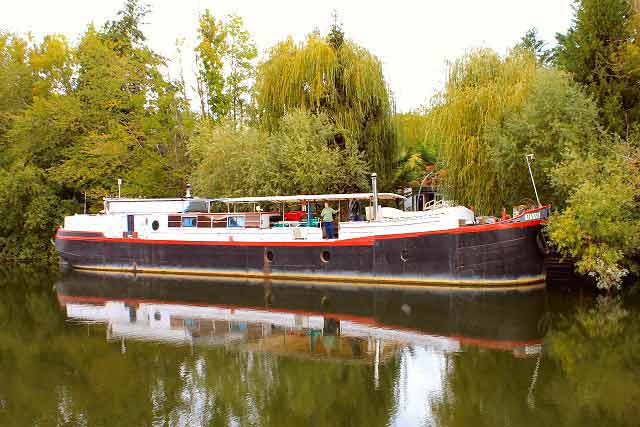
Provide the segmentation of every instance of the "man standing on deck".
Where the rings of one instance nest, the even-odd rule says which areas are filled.
[[[328,202],[325,202],[324,207],[320,214],[325,233],[327,239],[335,239],[334,234],[333,215],[339,212],[330,207]]]

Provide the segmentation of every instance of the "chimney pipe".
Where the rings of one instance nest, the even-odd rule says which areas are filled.
[[[371,177],[371,181],[373,197],[373,205],[372,220],[375,220],[374,221],[378,219],[378,202],[377,181],[377,174],[372,172]]]

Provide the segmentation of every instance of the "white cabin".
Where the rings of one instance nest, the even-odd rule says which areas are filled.
[[[346,194],[308,195],[211,199],[190,198],[158,199],[109,198],[104,200],[104,212],[96,215],[73,215],[65,218],[64,231],[100,232],[107,238],[131,238],[152,240],[195,241],[279,242],[294,241],[320,241],[324,238],[319,219],[319,205],[328,202],[340,211],[348,210],[352,200],[369,205],[358,210],[366,213],[362,220],[341,221],[336,217],[338,240],[344,240],[382,235],[400,234],[451,229],[476,223],[473,211],[462,206],[450,206],[446,201],[431,206],[425,211],[404,211],[390,207],[379,207],[375,213],[372,202],[376,196],[379,201],[404,200],[403,196],[390,193],[356,193]],[[271,210],[264,210],[261,205],[271,207]],[[213,211],[217,207],[227,208],[220,211]]]

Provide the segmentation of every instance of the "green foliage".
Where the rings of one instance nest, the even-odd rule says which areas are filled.
[[[268,139],[267,188],[271,187],[271,191],[278,194],[313,194],[351,192],[366,188],[367,182],[366,178],[367,166],[353,141],[347,139],[342,147],[335,143],[335,136],[338,132],[325,115],[312,115],[299,111],[295,111],[284,116],[277,131]]]
[[[36,98],[31,106],[15,117],[13,125],[8,134],[10,145],[8,152],[11,161],[29,163],[42,169],[46,170],[58,164],[64,157],[64,152],[77,143],[79,138],[84,132],[82,120],[83,116],[82,105],[76,97],[60,95],[52,95],[47,98]]]
[[[620,286],[622,280],[630,269],[638,272],[638,257],[640,253],[640,212],[637,207],[640,195],[640,152],[622,144],[610,143],[615,147],[611,153],[601,153],[577,154],[563,162],[553,172],[554,185],[570,194],[565,210],[553,216],[549,226],[549,232],[561,253],[578,259],[576,266],[578,272],[596,277],[599,288],[609,289]]]
[[[86,191],[89,210],[96,211],[102,208],[101,198],[115,192],[116,178],[124,178],[124,194],[139,196],[173,196],[182,192],[189,165],[186,153],[186,142],[193,126],[193,114],[189,112],[182,85],[166,80],[160,71],[165,61],[147,47],[141,28],[146,9],[135,1],[129,0],[115,21],[109,21],[100,31],[90,25],[77,46],[70,46],[64,36],[48,35],[39,43],[30,45],[20,38],[4,34],[0,36],[0,130],[0,167],[2,186],[0,216],[8,218],[0,230],[0,259],[29,260],[52,260],[53,248],[49,241],[65,215],[79,210]]]
[[[516,50],[503,59],[491,50],[476,50],[456,61],[451,66],[446,86],[429,113],[430,124],[428,137],[440,142],[440,160],[445,171],[444,189],[449,198],[467,206],[474,205],[480,214],[496,212],[505,204],[505,197],[501,190],[502,183],[494,167],[490,149],[491,143],[486,134],[490,126],[503,121],[507,113],[520,110],[531,92],[531,86],[538,68],[536,60],[531,54]],[[522,174],[526,175],[526,171],[522,169]]]
[[[70,47],[66,38],[60,35],[46,35],[41,44],[33,47],[30,51],[30,56],[29,60],[34,78],[32,92],[35,96],[46,97],[55,94],[71,93],[73,84],[73,65],[74,61],[72,49]]]
[[[225,20],[217,20],[207,8],[199,20],[199,43],[195,49],[197,55],[198,71],[198,87],[202,108],[202,116],[208,115],[214,122],[219,122],[225,118],[229,118],[237,125],[244,123],[248,119],[250,111],[250,95],[252,90],[250,83],[254,77],[255,71],[254,61],[257,56],[257,49],[248,32],[244,29],[242,18],[236,15],[228,15]],[[205,109],[205,99],[208,108]]]
[[[634,126],[640,119],[640,95],[638,59],[640,26],[631,0],[575,0],[575,16],[573,24],[566,34],[557,34],[558,46],[556,50],[557,64],[572,74],[577,81],[593,96],[599,106],[602,122],[606,129],[615,132],[624,137],[634,130]]]
[[[438,142],[430,138],[429,126],[430,124],[428,114],[422,110],[418,110],[413,112],[397,114],[393,117],[394,130],[397,140],[397,165],[394,171],[393,187],[395,188],[413,184],[423,179],[426,173],[426,166],[437,163],[437,155],[439,148]]]
[[[202,121],[197,126],[192,137],[188,143],[189,154],[195,165],[190,179],[195,193],[204,196],[233,196],[260,195],[265,193],[263,188],[264,174],[266,167],[266,135],[260,131],[253,128],[237,128],[233,125],[228,123],[217,125],[209,121]]]
[[[6,135],[12,124],[14,116],[29,105],[32,99],[33,76],[28,62],[27,43],[24,39],[12,34],[0,32],[0,167],[3,166],[7,146]]]
[[[557,208],[563,208],[568,193],[552,186],[550,175],[558,163],[574,152],[583,152],[595,145],[599,145],[601,132],[598,125],[598,111],[594,104],[571,79],[566,73],[552,69],[538,68],[532,77],[530,91],[520,108],[507,111],[501,121],[495,121],[488,125],[485,136],[487,143],[491,167],[496,173],[500,198],[506,207],[522,203],[524,199],[535,199],[524,156],[530,152],[536,156],[532,169],[539,195],[544,203],[551,203]]]
[[[0,225],[0,259],[14,261],[54,261],[57,256],[54,248],[50,241],[53,230],[60,225],[65,214],[70,214],[75,205],[68,203],[61,203],[54,189],[48,184],[44,172],[40,169],[31,165],[21,166],[16,166],[6,170],[0,169],[0,210],[3,219]]]
[[[396,143],[391,119],[392,109],[389,90],[384,78],[380,61],[365,49],[336,35],[341,29],[334,27],[329,40],[315,33],[310,34],[304,43],[297,44],[290,38],[270,48],[267,59],[259,65],[256,80],[256,94],[258,114],[262,124],[268,130],[275,130],[286,113],[294,109],[302,109],[315,113],[324,113],[340,131],[336,143],[341,144],[340,140],[353,139],[358,145],[358,150],[366,153],[366,158],[372,168],[381,176],[382,186],[389,186],[395,158]]]
[[[196,164],[192,176],[192,182],[196,193],[213,196],[237,196],[304,193],[309,194],[357,190],[366,187],[366,164],[358,153],[354,143],[347,141],[344,148],[334,144],[336,129],[324,115],[313,115],[300,111],[294,111],[284,117],[276,132],[271,135],[252,128],[236,128],[232,124],[216,125],[205,122],[200,125],[189,144],[190,154]]]
[[[538,33],[536,28],[530,28],[521,39],[519,43],[515,45],[514,49],[527,51],[535,56],[541,65],[550,65],[553,60],[553,50],[548,49],[545,47],[546,43],[538,37]]]

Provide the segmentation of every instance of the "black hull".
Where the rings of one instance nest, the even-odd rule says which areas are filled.
[[[292,242],[268,244],[243,242],[185,242],[103,238],[93,234],[59,231],[56,240],[56,246],[62,259],[75,268],[84,269],[203,275],[238,277],[269,277],[279,280],[303,280],[410,285],[431,284],[435,285],[472,286],[484,285],[511,286],[543,282],[543,258],[537,239],[541,226],[538,222],[513,224],[467,227],[449,232],[417,233],[410,235],[377,237],[350,241],[304,242]]]

